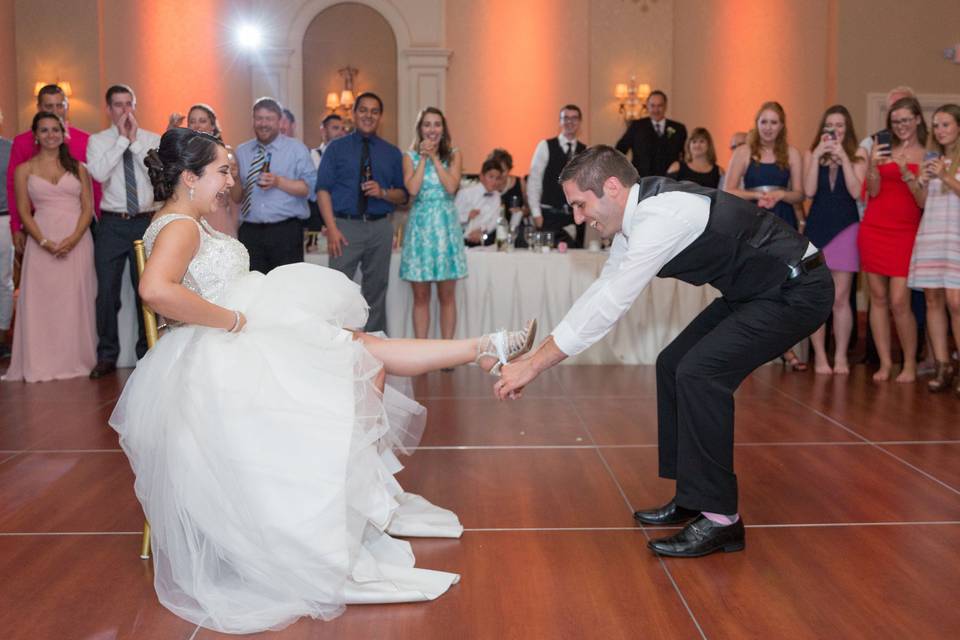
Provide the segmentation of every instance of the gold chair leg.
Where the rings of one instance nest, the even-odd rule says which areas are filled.
[[[145,560],[150,558],[151,551],[150,528],[149,522],[145,521],[144,526],[140,558]]]

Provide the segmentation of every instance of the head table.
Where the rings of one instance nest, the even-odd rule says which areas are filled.
[[[602,251],[570,250],[566,252],[534,253],[524,249],[501,253],[488,247],[467,250],[468,276],[459,282],[456,289],[457,317],[456,337],[473,336],[503,328],[517,328],[528,318],[538,318],[541,340],[557,325],[574,302],[600,274],[608,253]],[[601,342],[566,362],[574,364],[653,364],[660,351],[704,308],[720,294],[709,286],[697,287],[672,279],[655,278],[643,292],[626,315]],[[413,297],[410,285],[399,278],[400,252],[392,254],[387,300],[388,335],[392,337],[413,337],[412,311]],[[132,290],[127,283],[122,296],[122,308],[119,314],[121,343],[120,366],[133,366],[136,331]],[[439,337],[437,300],[435,295],[432,302],[430,337]],[[326,253],[307,253],[305,261],[325,266],[328,262]]]

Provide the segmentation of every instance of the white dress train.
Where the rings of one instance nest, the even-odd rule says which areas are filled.
[[[240,334],[186,324],[169,329],[136,367],[110,419],[136,475],[135,490],[152,528],[156,592],[163,605],[187,620],[221,632],[245,633],[282,628],[302,616],[329,619],[341,613],[345,604],[422,601],[437,598],[460,579],[457,574],[416,568],[410,544],[389,535],[459,537],[463,529],[455,515],[401,489],[393,475],[403,467],[395,454],[417,444],[425,424],[426,409],[388,384],[382,397],[372,383],[381,366],[344,327],[363,327],[368,309],[357,285],[337,271],[303,263],[276,268],[267,275],[249,271],[249,257],[243,245],[200,221],[200,246],[182,283],[206,299],[246,314],[248,324]],[[172,214],[156,219],[143,236],[148,252],[165,224],[190,217]]]

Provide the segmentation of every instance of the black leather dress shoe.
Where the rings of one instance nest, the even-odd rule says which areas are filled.
[[[98,379],[115,372],[116,370],[116,365],[114,362],[104,361],[99,361],[89,374],[89,379]]]
[[[683,523],[699,515],[699,511],[691,510],[677,505],[674,498],[664,506],[649,510],[636,511],[634,514],[634,519],[641,523],[651,525],[663,525]]]
[[[720,525],[702,516],[689,524],[677,534],[648,542],[648,547],[654,552],[660,555],[675,557],[699,557],[718,551],[730,552],[741,551],[745,548],[745,532],[742,519],[731,525]]]

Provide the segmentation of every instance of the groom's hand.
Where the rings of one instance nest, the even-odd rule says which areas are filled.
[[[551,335],[534,351],[502,367],[500,380],[494,386],[494,392],[498,399],[519,398],[522,394],[523,388],[537,377],[540,373],[564,360],[568,356],[557,347]]]
[[[538,373],[534,366],[532,354],[528,354],[501,368],[501,378],[494,386],[494,392],[499,400],[520,398],[524,387],[530,382],[537,377]]]

